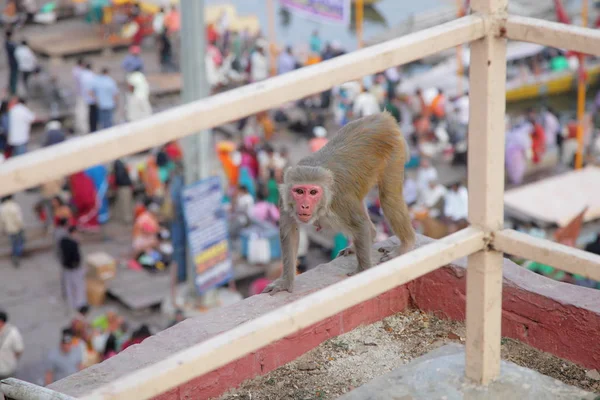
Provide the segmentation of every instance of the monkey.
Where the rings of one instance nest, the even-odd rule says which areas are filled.
[[[267,286],[262,292],[272,294],[282,291],[293,292],[297,251],[299,239],[298,224],[314,225],[318,229],[328,227],[344,233],[352,239],[352,245],[339,252],[338,256],[356,255],[359,267],[350,276],[368,269],[372,266],[371,247],[375,240],[376,230],[368,214],[364,199],[371,189],[377,186],[383,212],[390,224],[392,231],[401,240],[401,245],[393,248],[380,248],[380,263],[411,250],[415,242],[415,233],[412,226],[407,205],[403,196],[404,167],[408,154],[406,142],[395,120],[389,112],[383,112],[358,119],[346,125],[320,150],[304,158],[295,166],[286,168],[283,175],[283,182],[279,185],[280,235],[282,250],[283,272],[281,277]]]

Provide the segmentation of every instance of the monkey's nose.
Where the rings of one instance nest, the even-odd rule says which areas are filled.
[[[306,204],[303,204],[302,203],[301,208],[306,210],[310,208],[310,206]]]

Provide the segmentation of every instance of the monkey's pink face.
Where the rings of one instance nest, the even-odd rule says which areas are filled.
[[[318,208],[318,205],[323,195],[323,190],[321,186],[317,185],[293,185],[291,189],[291,194],[296,206],[296,213],[297,217],[301,222],[308,223],[311,219]]]

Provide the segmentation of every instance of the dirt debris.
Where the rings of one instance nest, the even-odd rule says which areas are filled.
[[[464,344],[465,328],[463,323],[439,319],[431,314],[424,313],[418,310],[410,310],[387,318],[371,325],[360,327],[350,332],[327,341],[296,360],[281,367],[263,376],[246,381],[239,387],[221,396],[218,400],[317,400],[334,399],[426,353],[451,342],[460,342]],[[600,392],[600,382],[586,377],[586,370],[572,363],[535,349],[511,339],[502,339],[502,357],[519,365],[533,369],[566,383],[590,391]]]

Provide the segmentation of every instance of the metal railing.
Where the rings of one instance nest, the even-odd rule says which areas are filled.
[[[315,65],[172,109],[141,121],[117,127],[9,160],[0,167],[0,195],[12,193],[79,170],[154,146],[325,90],[335,85],[356,79],[466,43],[470,43],[470,106],[468,172],[470,227],[342,281],[153,364],[107,384],[82,397],[86,400],[112,399],[117,400],[148,399],[216,369],[271,343],[421,276],[467,255],[466,377],[483,386],[499,375],[502,295],[502,252],[521,256],[600,281],[600,257],[580,250],[503,229],[505,80],[506,74],[506,40],[513,39],[600,55],[600,31],[506,14],[507,0],[471,0],[472,14],[448,23],[370,47]]]

